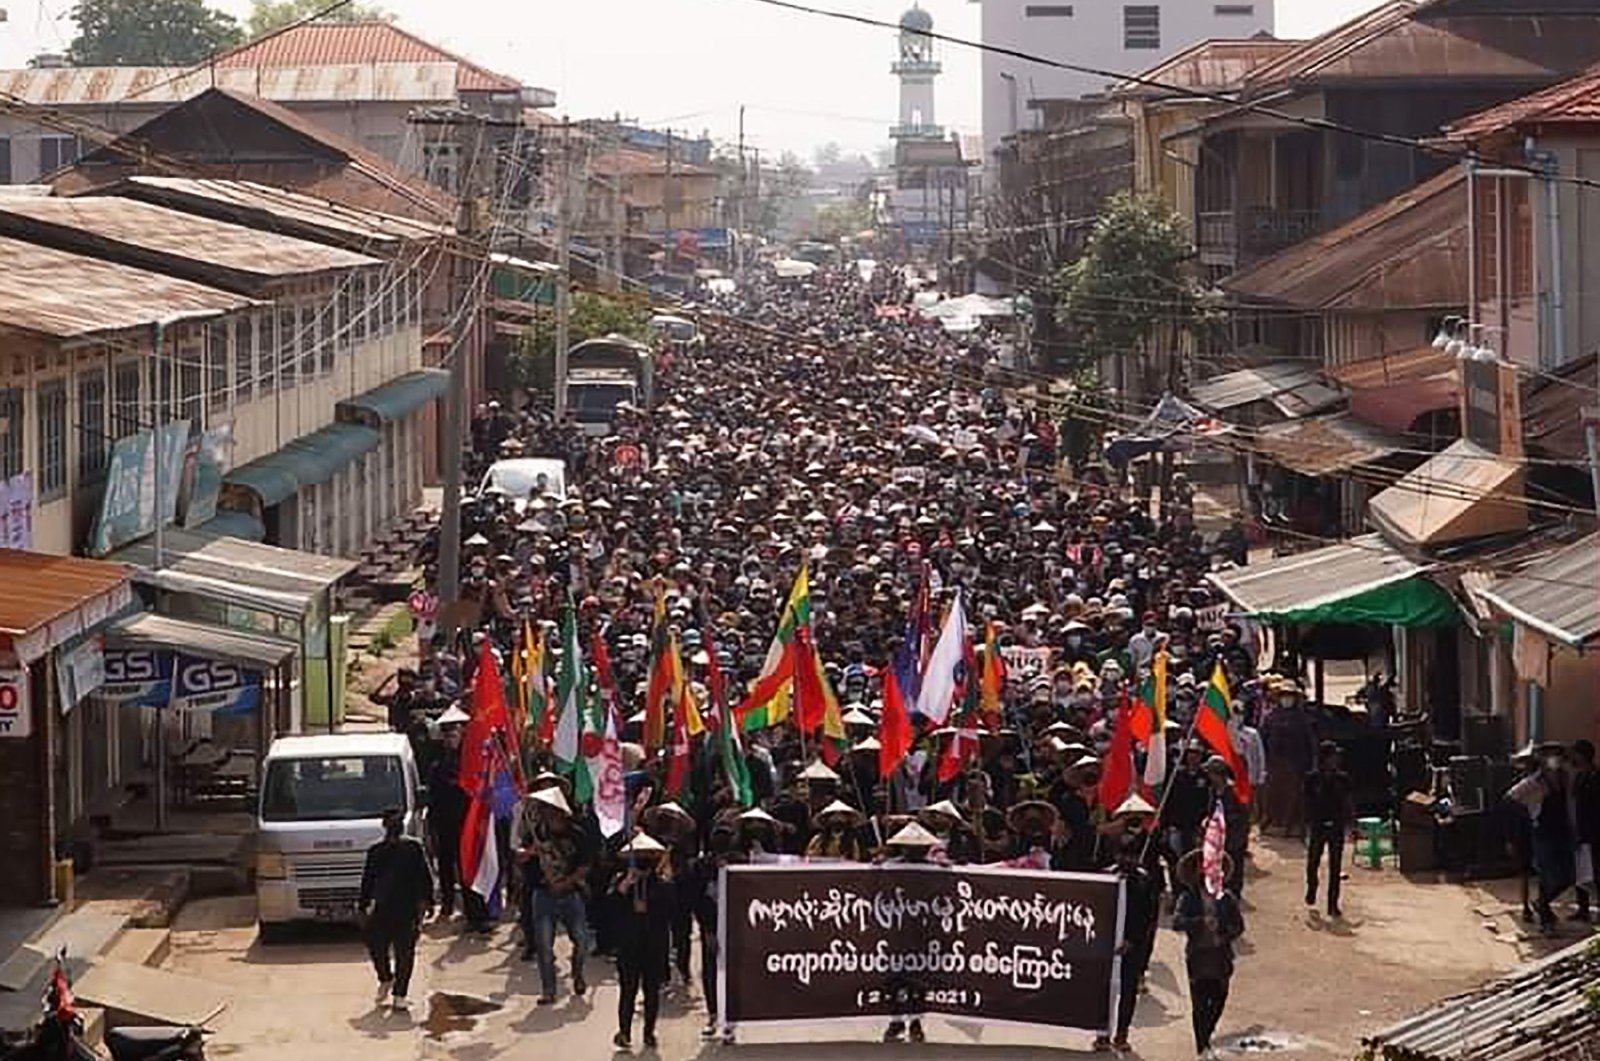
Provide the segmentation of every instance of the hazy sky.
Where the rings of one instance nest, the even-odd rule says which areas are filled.
[[[622,114],[642,122],[734,141],[739,104],[746,105],[746,142],[769,153],[789,148],[809,157],[812,146],[833,139],[850,150],[870,152],[884,143],[895,116],[897,86],[887,70],[895,51],[891,32],[777,9],[749,0],[382,0],[405,27],[489,67],[558,92],[561,110],[574,116]],[[0,0],[10,19],[0,25],[0,66],[17,67],[38,51],[63,50],[72,37],[71,0]],[[979,122],[978,53],[971,48],[940,44],[945,71],[938,82],[937,117],[948,128],[976,134]],[[1311,36],[1374,4],[1379,0],[1277,0],[1278,36]],[[922,0],[941,32],[968,39],[978,37],[979,7],[970,0]],[[910,0],[810,0],[815,5],[894,21]],[[216,6],[242,16],[249,11],[249,0],[211,0]]]

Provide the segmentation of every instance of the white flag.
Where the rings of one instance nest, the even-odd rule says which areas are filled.
[[[627,810],[624,775],[616,729],[614,712],[608,709],[606,727],[599,755],[589,758],[588,766],[595,785],[594,807],[601,833],[608,839],[623,830]]]
[[[948,718],[965,663],[968,632],[959,588],[928,662],[921,684],[914,710],[933,723],[943,725]]]

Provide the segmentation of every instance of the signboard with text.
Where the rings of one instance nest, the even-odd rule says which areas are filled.
[[[223,713],[246,713],[256,710],[261,702],[262,680],[261,673],[224,662],[183,655],[164,650],[119,648],[106,648],[105,653],[105,681],[98,692],[103,699],[133,707],[166,708],[182,711],[213,711]]]
[[[26,668],[0,669],[0,738],[25,738],[31,736],[31,702],[29,697],[28,674]]]
[[[811,863],[805,865],[733,865],[722,870],[720,1020],[724,1026],[768,1022],[818,1022],[938,1014],[986,1022],[1032,1025],[1097,1033],[1109,1031],[1117,1008],[1117,951],[1121,936],[1122,886],[1115,876],[976,867],[900,864]]]
[[[92,556],[103,556],[122,546],[154,532],[157,519],[157,448],[155,431],[142,431],[115,441],[109,459],[104,497],[91,534],[87,552]],[[189,435],[189,421],[167,424],[161,429],[160,496],[161,521],[169,524],[175,517]]]

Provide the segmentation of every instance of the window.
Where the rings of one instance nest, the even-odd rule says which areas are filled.
[[[205,404],[212,410],[224,410],[228,407],[229,395],[229,334],[230,326],[227,321],[218,321],[206,326],[206,380],[207,400]]]
[[[320,353],[321,370],[326,373],[331,372],[338,337],[336,331],[338,324],[338,300],[336,296],[319,306],[307,307],[303,315],[311,318],[307,347],[302,362],[302,375],[309,378],[315,374],[318,354]]]
[[[1026,5],[1024,10],[1025,16],[1029,18],[1044,17],[1072,17],[1074,13],[1073,5],[1047,4],[1040,4],[1036,5]]]
[[[276,385],[278,351],[277,338],[277,316],[274,311],[268,310],[258,315],[257,326],[257,342],[259,354],[255,371],[258,393],[263,396],[272,393]]]
[[[12,147],[10,138],[0,137],[0,184],[10,184],[13,180],[12,157]]]
[[[96,369],[79,374],[77,382],[78,464],[78,478],[80,485],[97,482],[104,476],[108,458],[106,377],[103,370]]]
[[[457,158],[456,145],[452,142],[423,144],[423,152],[424,178],[439,187],[454,194],[457,186]]]
[[[277,346],[279,357],[279,387],[286,390],[296,387],[296,364],[298,353],[297,349],[299,334],[297,317],[298,313],[297,307],[284,307],[277,310]]]
[[[255,314],[249,314],[234,321],[233,376],[237,402],[242,404],[251,400],[254,384],[253,378],[257,342],[256,329],[258,322]]]
[[[1161,48],[1160,23],[1160,7],[1155,5],[1132,5],[1124,7],[1124,48],[1130,50],[1155,50]]]
[[[1254,4],[1215,4],[1213,10],[1214,16],[1225,17],[1254,16]]]
[[[335,324],[337,331],[333,351],[342,354],[352,353],[358,337],[357,326],[357,315],[364,279],[360,273],[353,273],[346,277],[338,292],[338,314]],[[332,354],[327,352],[323,359],[325,370],[332,370]]]
[[[154,411],[148,419],[152,426],[169,421],[173,418],[177,406],[176,381],[173,362],[175,346],[169,341],[165,349],[159,351],[153,366],[153,393],[151,407]]]
[[[203,329],[179,345],[178,389],[175,396],[177,417],[188,422],[192,428],[202,425],[205,409],[206,375],[204,369],[206,335]]]
[[[40,384],[37,389],[39,466],[38,495],[41,501],[47,501],[64,495],[67,482],[67,424],[68,402],[65,379],[54,379]]]
[[[115,403],[113,411],[112,438],[118,440],[136,433],[141,429],[140,400],[141,380],[141,365],[136,360],[119,364],[114,369]]]
[[[79,159],[79,143],[75,136],[46,136],[39,141],[40,159],[40,177],[46,176],[66,166],[74,164]]]
[[[24,419],[23,391],[19,388],[0,389],[0,478],[9,478],[20,473],[23,465]]]

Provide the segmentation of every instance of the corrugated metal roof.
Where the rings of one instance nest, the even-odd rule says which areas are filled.
[[[76,339],[149,326],[167,317],[215,315],[252,306],[255,302],[237,294],[159,273],[2,236],[0,240],[0,321],[0,330],[14,329],[59,339]]]
[[[1529,382],[1522,401],[1524,443],[1532,449],[1546,456],[1576,463],[1586,463],[1588,458],[1586,430],[1583,415],[1584,407],[1595,404],[1591,381],[1594,377],[1597,355],[1592,353],[1542,373]]]
[[[325,199],[250,181],[150,176],[133,176],[102,191],[185,209],[189,205],[218,208],[229,215],[264,214],[296,221],[316,229],[337,233],[376,243],[434,240],[454,234],[452,229],[424,221],[338,203]]]
[[[1236,273],[1223,282],[1224,289],[1238,298],[1311,309],[1457,308],[1467,304],[1467,208],[1464,173],[1457,166],[1369,210],[1337,228],[1308,239]]]
[[[1444,373],[1457,374],[1459,364],[1454,356],[1427,345],[1412,350],[1386,354],[1332,367],[1324,370],[1329,377],[1348,389],[1360,389],[1385,386],[1429,378]]]
[[[1139,73],[1140,78],[1172,87],[1220,92],[1236,89],[1250,71],[1279,55],[1299,46],[1302,41],[1267,38],[1213,39],[1200,42]],[[1154,86],[1125,82],[1113,86],[1110,95],[1122,97],[1166,97],[1175,93]]]
[[[521,81],[486,69],[385,21],[359,21],[355,22],[315,22],[297,26],[254,43],[247,43],[215,60],[218,67],[253,66],[274,67],[385,63],[454,63],[457,67],[456,90],[467,92],[521,92]]]
[[[1301,419],[1260,428],[1255,447],[1281,465],[1308,477],[1340,473],[1364,464],[1387,459],[1408,448],[1409,444],[1403,437],[1363,423],[1347,414]]]
[[[379,265],[380,260],[335,247],[218,221],[120,196],[70,198],[0,198],[0,231],[30,239],[59,240],[97,253],[100,241],[265,279],[313,275],[327,271]]]
[[[1271,401],[1285,416],[1304,416],[1330,407],[1342,399],[1341,394],[1321,381],[1318,366],[1306,361],[1271,363],[1224,374],[1194,385],[1191,389],[1192,402],[1208,411],[1218,413],[1259,401]]]
[[[171,591],[203,595],[287,615],[302,615],[314,598],[358,566],[355,561],[307,553],[231,538],[218,538],[170,529],[164,536],[162,569],[154,570],[154,541],[148,538],[125,547],[114,554],[116,559],[136,566],[135,581]]]
[[[1430,19],[1413,18],[1419,7],[1411,0],[1392,0],[1257,68],[1244,79],[1243,95],[1251,99],[1299,86],[1364,80],[1375,81],[1436,80],[1442,79],[1543,81],[1584,69],[1592,62],[1600,39],[1600,21],[1590,17],[1543,17],[1526,11]]]
[[[1364,1043],[1379,1061],[1581,1061],[1594,1056],[1593,1049],[1600,1040],[1600,1010],[1588,995],[1600,981],[1600,952],[1588,939],[1476,989],[1442,1002],[1429,1010],[1366,1039]]]
[[[1451,125],[1446,132],[1446,139],[1463,142],[1473,142],[1523,126],[1589,124],[1600,122],[1600,66],[1596,66],[1578,77],[1468,117]]]
[[[220,87],[280,102],[352,102],[361,101],[446,104],[456,100],[457,63],[445,61],[279,66],[234,65],[227,67],[80,67],[0,70],[0,92],[38,105],[69,106],[135,102],[155,106],[185,101],[211,88]]]
[[[76,557],[53,555],[20,550],[0,549],[0,583],[6,590],[0,597],[0,634],[21,638],[125,585],[133,572],[123,564]]]
[[[1309,609],[1365,593],[1420,574],[1428,568],[1409,559],[1374,533],[1349,541],[1245,567],[1213,573],[1207,577],[1246,613],[1282,613]]]
[[[1600,637],[1600,535],[1592,535],[1561,550],[1546,560],[1532,565],[1511,578],[1498,582],[1483,595],[1512,617],[1569,646],[1578,647]]]
[[[1521,489],[1525,471],[1521,462],[1498,456],[1463,438],[1454,443],[1369,500],[1369,515],[1373,523],[1398,540],[1417,547],[1425,547],[1526,528],[1527,512]]]
[[[589,163],[590,172],[605,174],[620,174],[625,176],[644,175],[665,175],[668,171],[666,157],[652,152],[626,149],[597,153]],[[714,170],[675,159],[670,169],[674,176],[695,176],[716,175]]]
[[[131,648],[180,648],[187,654],[218,660],[273,667],[292,657],[298,649],[295,642],[215,625],[150,613],[141,613],[123,618],[106,629],[108,644]]]

